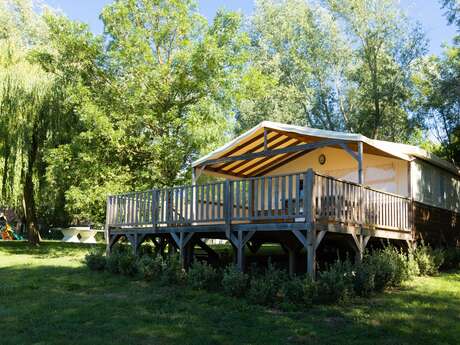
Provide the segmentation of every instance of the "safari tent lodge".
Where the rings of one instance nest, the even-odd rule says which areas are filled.
[[[360,134],[343,133],[264,121],[218,149],[192,163],[193,185],[108,196],[107,204],[106,236],[108,251],[119,238],[127,238],[135,252],[142,242],[149,239],[161,247],[167,243],[178,249],[185,265],[190,264],[195,247],[200,247],[210,255],[219,256],[205,243],[210,239],[228,240],[233,245],[237,266],[243,271],[245,263],[245,247],[255,251],[264,243],[279,243],[287,252],[290,272],[295,270],[294,263],[301,251],[305,257],[305,268],[313,276],[317,267],[316,256],[322,244],[328,239],[349,244],[359,260],[369,241],[384,239],[411,246],[421,239],[433,245],[457,245],[460,240],[460,170],[452,164],[414,146],[370,139]],[[199,180],[213,181],[204,183]]]

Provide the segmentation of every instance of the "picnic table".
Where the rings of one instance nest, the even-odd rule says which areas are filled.
[[[63,228],[59,228],[63,235],[62,242],[77,243],[96,243],[95,235],[99,232],[103,232],[103,230],[99,230],[90,228],[90,226],[72,226],[74,227]]]

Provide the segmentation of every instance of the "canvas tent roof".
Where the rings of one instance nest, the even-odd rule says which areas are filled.
[[[359,134],[339,132],[285,124],[268,121],[264,121],[226,144],[192,163],[193,168],[199,168],[211,173],[241,177],[260,176],[315,149],[296,151],[295,146],[309,146],[305,144],[328,140],[332,147],[340,147],[338,143],[343,142],[353,151],[357,151],[358,142],[363,142],[363,153],[372,154],[401,159],[408,161],[418,158],[422,159],[460,176],[460,170],[452,164],[416,146],[371,139]],[[284,149],[285,153],[268,156],[264,155],[264,148],[271,150]],[[236,156],[247,155],[239,161]],[[257,157],[252,153],[259,153]],[[225,156],[228,161],[223,161]]]

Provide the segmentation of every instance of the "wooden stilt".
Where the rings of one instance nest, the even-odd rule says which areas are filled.
[[[241,232],[238,232],[238,243],[236,247],[237,247],[237,265],[238,269],[242,272],[244,271],[245,260],[245,256],[244,249],[245,245],[243,242],[243,232],[239,231]]]
[[[126,236],[131,245],[132,253],[135,255],[139,254],[138,253],[138,234],[136,233],[132,233],[134,234],[127,234]]]
[[[315,279],[316,275],[316,232],[313,228],[307,232],[307,274],[313,279]]]
[[[180,232],[179,235],[176,233],[171,233],[171,236],[174,241],[177,245],[179,249],[180,257],[182,268],[187,269],[189,266],[190,261],[189,258],[190,253],[187,245],[190,241],[194,233],[190,233],[186,234],[184,232]]]
[[[254,234],[256,232],[254,231],[250,231],[246,232],[242,231],[238,231],[236,236],[232,233],[230,233],[229,239],[231,243],[234,247],[236,260],[236,265],[239,270],[243,272],[245,267],[245,256],[244,249],[246,244]]]

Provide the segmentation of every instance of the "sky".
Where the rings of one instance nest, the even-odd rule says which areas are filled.
[[[443,16],[443,10],[440,9],[439,0],[400,0],[400,4],[413,20],[419,21],[422,25],[429,41],[429,53],[436,54],[442,54],[442,43],[451,43],[452,39],[455,35],[455,28],[447,25],[446,19]],[[98,19],[103,7],[111,2],[111,0],[45,0],[45,2],[54,8],[58,9],[65,13],[69,18],[87,23],[95,34],[101,34],[103,28],[102,22]],[[253,0],[198,0],[200,12],[211,21],[217,10],[222,7],[231,10],[240,11],[246,15],[251,15],[254,7]]]

